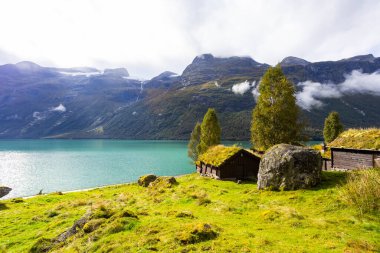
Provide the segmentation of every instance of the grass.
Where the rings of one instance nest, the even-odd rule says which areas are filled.
[[[160,185],[159,191],[153,187],[142,187],[135,184],[107,187],[88,191],[68,193],[62,195],[54,194],[33,197],[22,201],[4,200],[0,204],[7,208],[0,209],[0,252],[42,252],[45,248],[54,252],[176,252],[206,251],[213,252],[378,252],[380,248],[380,214],[378,210],[370,213],[360,214],[357,209],[341,199],[341,192],[344,188],[347,174],[343,172],[324,172],[322,185],[309,190],[285,191],[258,191],[256,183],[246,182],[239,184],[229,181],[219,181],[192,174],[177,178],[178,183],[168,188]],[[76,221],[85,216],[89,219],[86,224],[64,242],[51,245],[54,238],[71,228]]]
[[[341,194],[344,201],[348,204],[353,206],[358,209],[361,214],[372,212],[380,213],[380,169],[370,169],[364,170],[354,171],[349,174],[348,178],[347,183],[343,188]]]
[[[371,149],[380,150],[380,129],[376,128],[370,128],[366,129],[350,129],[340,134],[333,142],[329,143],[330,148],[331,147],[353,148],[360,149]]]
[[[219,166],[224,163],[227,159],[231,157],[241,150],[242,150],[242,148],[237,146],[230,146],[218,145],[216,146],[210,147],[206,152],[200,155],[198,160],[203,162],[203,163],[215,166]]]

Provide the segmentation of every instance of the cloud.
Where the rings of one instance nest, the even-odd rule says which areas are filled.
[[[322,100],[328,98],[339,98],[346,94],[359,93],[380,95],[380,72],[376,72],[371,74],[364,73],[360,70],[354,70],[349,74],[345,76],[345,81],[341,83],[337,84],[331,83],[323,83],[308,81],[303,82],[296,84],[302,89],[296,95],[297,100],[297,104],[301,107],[306,110],[310,110],[313,108],[319,108],[324,105]]]
[[[247,80],[241,83],[235,84],[232,87],[232,92],[236,94],[242,95],[246,93],[251,87],[249,82]]]
[[[256,83],[256,81],[252,82],[252,94],[255,100],[256,102],[260,94],[259,91],[259,84],[261,81],[261,79],[259,83]]]
[[[330,1],[326,0],[292,1],[260,0],[253,1],[249,0],[177,0],[112,0],[73,1],[61,0],[50,1],[44,0],[2,0],[0,11],[0,28],[1,34],[0,49],[10,56],[0,59],[0,65],[14,60],[30,60],[43,65],[64,67],[83,66],[91,66],[100,68],[126,67],[132,75],[149,78],[167,70],[179,73],[191,62],[195,55],[210,53],[221,56],[248,55],[261,62],[276,64],[284,57],[292,55],[312,61],[341,59],[355,55],[371,53],[380,56],[380,33],[373,31],[373,24],[380,24],[380,0],[342,0]]]
[[[66,112],[66,107],[62,104],[60,104],[56,107],[54,107],[49,110],[53,111],[62,112]]]

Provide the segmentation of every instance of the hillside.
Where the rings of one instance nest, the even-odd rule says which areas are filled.
[[[323,172],[323,183],[317,189],[282,192],[258,191],[255,183],[238,184],[227,181],[219,181],[192,174],[177,178],[178,183],[169,188],[162,185],[144,188],[136,184],[113,186],[88,191],[60,194],[52,194],[25,199],[0,200],[0,252],[43,252],[38,250],[53,247],[51,252],[188,252],[196,251],[223,252],[377,252],[380,248],[380,215],[375,213],[358,216],[357,211],[343,204],[339,195],[346,174],[335,172]],[[65,237],[61,234],[73,227],[74,221],[89,219],[85,225],[76,229],[74,235]],[[60,238],[61,243],[52,244],[52,238]]]
[[[255,105],[255,97],[259,80],[270,65],[258,62],[249,57],[216,57],[210,54],[196,56],[180,75],[167,71],[149,80],[143,81],[130,78],[127,69],[119,69],[100,71],[93,68],[46,68],[30,62],[25,62],[0,66],[0,138],[114,138],[137,139],[187,139],[196,121],[201,120],[208,107],[214,107],[217,111],[221,122],[223,139],[238,140],[248,140],[252,109]],[[298,102],[302,109],[303,118],[308,124],[308,131],[313,139],[320,139],[324,120],[331,110],[339,111],[343,124],[347,127],[380,127],[380,115],[377,110],[380,106],[380,59],[370,55],[362,55],[336,61],[311,62],[295,57],[287,57],[280,63],[285,74],[296,86]]]

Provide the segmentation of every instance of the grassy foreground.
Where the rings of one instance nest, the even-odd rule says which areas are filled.
[[[255,183],[237,184],[233,182],[212,180],[193,174],[177,178],[178,184],[168,188],[163,187],[145,188],[136,184],[108,187],[88,191],[62,194],[51,194],[23,200],[17,199],[0,201],[0,252],[36,252],[62,233],[66,231],[79,219],[91,211],[92,220],[65,241],[54,245],[51,252],[189,252],[193,251],[228,252],[380,252],[380,213],[376,213],[361,215],[354,209],[345,205],[340,199],[341,184],[345,179],[346,173],[324,172],[322,184],[316,189],[281,192],[258,191]]]

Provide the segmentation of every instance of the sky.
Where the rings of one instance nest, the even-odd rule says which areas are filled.
[[[125,67],[133,77],[151,78],[166,70],[172,71],[180,74],[196,55],[207,53],[222,57],[233,56],[249,56],[261,63],[276,64],[287,56],[296,56],[311,61],[336,60],[362,54],[373,54],[380,57],[380,0],[288,0],[284,1],[276,0],[0,0],[0,64],[29,60],[44,66],[67,67],[89,66],[101,69],[119,67]]]

